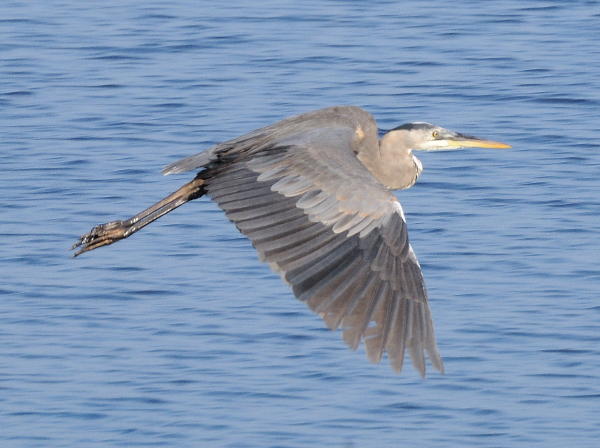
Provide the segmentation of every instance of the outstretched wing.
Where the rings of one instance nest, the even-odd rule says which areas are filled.
[[[207,191],[241,232],[250,238],[260,256],[290,284],[296,296],[322,317],[331,329],[342,327],[344,341],[355,350],[364,339],[369,360],[377,363],[386,351],[395,370],[401,371],[405,351],[409,352],[415,367],[425,375],[425,352],[437,370],[443,371],[443,365],[437,349],[427,295],[420,267],[408,240],[407,229],[401,206],[393,194],[381,185],[355,156],[361,145],[376,138],[376,126],[358,121],[337,119],[319,126],[295,126],[291,132],[268,132],[274,138],[266,138],[260,133],[260,147],[243,140],[250,149],[242,156],[221,164],[214,163],[208,171],[206,186]],[[173,164],[169,171],[176,172],[191,166],[189,158],[183,160],[184,165]]]

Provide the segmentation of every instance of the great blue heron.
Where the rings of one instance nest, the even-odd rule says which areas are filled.
[[[410,188],[424,168],[411,150],[439,150],[464,147],[509,148],[507,144],[467,136],[427,123],[410,123],[393,128],[379,139],[376,122],[368,112],[354,106],[337,106],[298,115],[217,145],[167,166],[162,173],[169,174],[200,170],[193,180],[151,207],[124,221],[115,221],[96,226],[73,246],[76,255],[126,238],[165,214],[189,201],[207,194],[223,209],[227,216],[252,242],[262,261],[266,261],[291,286],[296,297],[321,316],[330,329],[342,328],[344,341],[355,350],[364,339],[368,358],[377,363],[386,351],[394,369],[400,372],[407,349],[420,375],[425,376],[425,351],[435,369],[443,373],[443,364],[437,348],[425,285],[419,263],[409,243],[405,219],[401,205],[390,190]]]

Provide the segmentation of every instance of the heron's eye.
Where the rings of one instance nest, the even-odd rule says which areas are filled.
[[[436,130],[432,132],[432,136],[435,140],[436,139],[439,137],[439,132]]]

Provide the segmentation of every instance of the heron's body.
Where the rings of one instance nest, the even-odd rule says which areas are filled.
[[[292,288],[296,296],[322,317],[330,328],[342,327],[344,340],[354,349],[364,340],[369,358],[377,363],[386,351],[393,366],[398,371],[402,368],[405,350],[409,352],[416,368],[425,375],[425,352],[436,369],[443,372],[443,365],[437,349],[427,295],[420,267],[409,243],[405,219],[400,204],[390,190],[413,186],[423,167],[412,153],[413,149],[439,149],[451,146],[508,147],[502,144],[468,137],[425,123],[408,124],[392,130],[379,139],[376,122],[369,113],[357,107],[341,106],[319,110],[283,120],[174,163],[165,168],[164,174],[198,171],[196,178],[165,199],[128,220],[111,222],[94,228],[74,246],[84,246],[77,254],[105,245],[126,237],[182,204],[207,194],[219,205],[239,230],[251,239],[261,258],[283,277]]]

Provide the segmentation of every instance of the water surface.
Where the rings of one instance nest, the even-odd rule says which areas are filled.
[[[600,107],[600,8],[597,2],[518,1],[346,2],[226,2],[64,2],[3,2],[0,8],[0,207],[0,417],[1,447],[186,446],[219,447],[452,447],[593,447],[600,437],[600,356],[599,181],[598,111]],[[399,377],[384,363],[375,366],[349,350],[258,260],[249,242],[238,234],[213,203],[202,199],[173,212],[129,240],[73,260],[66,249],[92,225],[135,213],[190,179],[188,175],[161,177],[160,168],[176,159],[289,115],[336,104],[356,104],[371,111],[384,129],[409,121],[429,121],[455,130],[513,143],[512,151],[472,150],[420,155],[426,170],[415,188],[398,193],[409,222],[411,240],[425,273],[446,375],[431,374],[423,382],[409,364]]]

